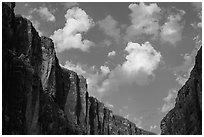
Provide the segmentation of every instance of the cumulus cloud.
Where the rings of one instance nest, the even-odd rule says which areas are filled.
[[[128,53],[127,57],[126,55],[126,60],[123,64],[122,67],[124,71],[128,72],[129,75],[136,74],[140,73],[138,72],[143,72],[147,74],[148,75],[152,75],[154,70],[157,68],[159,63],[161,59],[161,54],[155,50],[149,42],[145,42],[145,43],[141,45],[137,43],[128,42],[127,46],[125,49]]]
[[[106,35],[114,38],[117,43],[119,42],[120,36],[120,28],[118,26],[118,22],[110,15],[109,15],[104,19],[97,22],[97,23],[100,29],[103,30]]]
[[[154,72],[157,68],[158,67],[162,57],[160,53],[161,52],[156,51],[149,42],[145,42],[144,44],[141,44],[129,42],[124,50],[125,51],[127,52],[126,59],[122,64],[117,66],[112,70],[110,70],[108,66],[103,65],[97,70],[96,71],[87,67],[88,66],[84,66],[77,64],[78,65],[73,65],[73,63],[67,62],[66,61],[65,67],[75,71],[84,76],[87,78],[89,91],[92,93],[97,94],[97,96],[101,97],[110,93],[108,92],[115,92],[119,91],[121,85],[122,86],[128,86],[134,84],[134,83],[141,86],[148,84],[152,79],[152,77],[155,77]]]
[[[116,55],[116,52],[114,51],[112,51],[108,53],[108,57],[112,57]]]
[[[129,8],[131,11],[130,15],[131,19],[131,25],[127,28],[126,33],[124,37],[125,41],[133,41],[139,39],[144,39],[143,35],[149,36],[152,40],[156,40],[159,39],[163,43],[167,42],[175,46],[177,42],[181,40],[182,38],[182,32],[184,27],[183,16],[185,13],[185,11],[176,9],[177,8],[171,8],[169,11],[171,12],[167,12],[166,9],[162,9],[155,3],[148,4],[142,3],[138,3],[140,4],[131,4],[130,3]],[[168,17],[166,22],[166,17]],[[168,14],[166,16],[165,12],[166,13]]]
[[[126,57],[126,61],[123,62],[122,65],[119,65],[112,70],[108,76],[108,78],[104,80],[98,91],[102,93],[106,92],[111,91],[111,92],[118,91],[120,86],[129,85],[135,83],[141,86],[146,85],[151,79],[149,78],[154,77],[154,70],[156,70],[161,60],[161,54],[155,50],[149,42],[147,42],[141,45],[137,43],[134,43],[130,42],[125,49],[125,51],[129,53]]]
[[[105,66],[101,66],[100,68],[103,75],[107,75],[110,71],[109,67]]]
[[[38,14],[41,18],[42,19],[48,22],[50,21],[51,22],[55,22],[55,20],[56,20],[54,15],[49,11],[47,7],[40,7],[39,9],[35,8],[30,12],[32,13],[33,12],[37,12]]]
[[[94,24],[93,19],[88,16],[85,11],[81,9],[78,7],[74,7],[71,9],[67,10],[67,12],[65,16],[66,22],[64,27],[65,28],[59,29],[56,31],[54,33],[51,37],[53,40],[55,44],[57,52],[61,52],[65,50],[68,50],[72,48],[77,49],[79,49],[83,51],[88,51],[88,49],[92,46],[94,46],[94,43],[91,41],[82,38],[82,34],[88,32],[89,29],[94,26]]]
[[[164,24],[161,28],[161,34],[160,32],[161,41],[164,42],[168,42],[173,45],[177,45],[175,44],[182,39],[182,33],[184,26],[184,24],[180,21],[182,21],[182,17],[185,13],[185,11],[181,10],[175,15],[169,15],[168,20],[168,21],[164,23]]]
[[[127,28],[126,35],[127,33],[126,39],[130,40],[134,39],[138,36],[142,34],[144,34],[151,35],[155,37],[158,35],[159,25],[159,16],[161,9],[157,6],[158,5],[153,3],[148,5],[147,5],[144,3],[141,3],[137,4],[130,4],[129,7],[130,11],[131,9],[131,14],[130,14],[132,25],[131,25]]]
[[[168,94],[164,99],[163,97],[164,104],[161,109],[162,114],[163,113],[167,112],[173,108],[175,104],[175,100],[177,95],[177,90],[176,89],[173,89],[169,90]]]

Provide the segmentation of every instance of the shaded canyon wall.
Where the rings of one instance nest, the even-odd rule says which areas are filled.
[[[167,115],[162,119],[161,124],[161,134],[185,135],[188,134],[202,134],[202,47],[201,47],[198,52],[196,57],[195,64],[194,68],[192,70],[189,78],[186,82],[184,86],[179,90],[177,95],[175,107],[167,113]]]
[[[5,134],[103,134],[107,135],[112,134],[153,134],[153,133],[137,128],[135,124],[124,118],[113,114],[113,112],[103,105],[104,104],[88,94],[86,80],[85,78],[70,70],[64,68],[60,66],[54,49],[54,45],[51,39],[46,37],[40,37],[30,21],[20,16],[15,16],[14,11],[15,3],[2,3],[2,74],[2,133]]]

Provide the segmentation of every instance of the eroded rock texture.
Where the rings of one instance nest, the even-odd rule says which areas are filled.
[[[105,135],[114,134],[153,134],[153,133],[145,131],[136,127],[135,124],[119,116],[113,115],[112,111],[105,107],[103,103],[99,102],[96,98],[89,96],[87,89],[86,79],[74,72],[64,68],[59,65],[54,48],[54,45],[51,39],[46,37],[40,37],[30,21],[20,16],[15,16],[14,11],[15,3],[2,3],[2,50],[3,48],[2,57],[3,60],[2,65],[3,82],[2,91],[2,133],[5,134],[107,134]]]
[[[179,134],[183,135],[188,134],[202,134],[202,48],[200,48],[197,54],[194,68],[191,72],[190,77],[183,87],[178,91],[178,95],[177,95],[175,107],[170,111],[168,113],[163,119],[161,122],[161,134]]]
[[[15,17],[13,11],[15,4],[11,3],[3,4],[2,11],[3,21],[2,19],[3,24],[2,29],[3,27],[2,40],[3,50],[2,57],[3,61],[2,66],[3,81],[2,92],[2,109],[3,113],[2,118],[2,123],[3,125],[2,130],[4,134],[36,134],[39,132],[38,123],[39,114],[40,98],[40,93],[42,89],[39,75],[41,67],[42,56],[41,47],[39,43],[40,38],[35,30],[32,25],[31,22],[21,17]]]

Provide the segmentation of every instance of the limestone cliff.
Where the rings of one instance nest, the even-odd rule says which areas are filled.
[[[195,66],[191,72],[190,77],[182,88],[178,91],[178,95],[177,95],[175,107],[171,110],[166,115],[161,122],[161,134],[179,134],[183,135],[190,134],[202,134],[202,48],[200,48],[197,54],[195,62]]]
[[[2,90],[2,133],[5,134],[107,134],[153,134],[153,133],[137,128],[135,124],[124,118],[114,115],[111,110],[105,107],[104,104],[88,94],[86,80],[85,78],[70,70],[64,68],[59,65],[52,40],[46,37],[40,37],[30,21],[20,16],[15,16],[14,11],[15,3],[2,3],[2,61],[2,74],[3,79]]]

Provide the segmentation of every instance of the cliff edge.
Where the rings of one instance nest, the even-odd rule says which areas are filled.
[[[161,124],[161,134],[183,135],[192,134],[197,135],[195,134],[201,135],[202,133],[202,46],[197,53],[196,59],[195,61],[195,65],[192,71],[191,72],[190,77],[182,88],[179,90],[177,95],[175,107],[167,113],[167,115],[162,119]]]
[[[135,124],[124,118],[113,114],[112,111],[105,107],[104,104],[88,94],[86,80],[85,78],[70,70],[64,68],[60,66],[54,49],[54,45],[51,39],[46,37],[40,37],[30,21],[20,16],[15,16],[14,11],[15,3],[2,3],[2,74],[3,80],[2,89],[2,133],[5,134],[83,134],[99,134],[103,135],[118,134],[133,134],[155,134],[150,132],[137,128]]]

